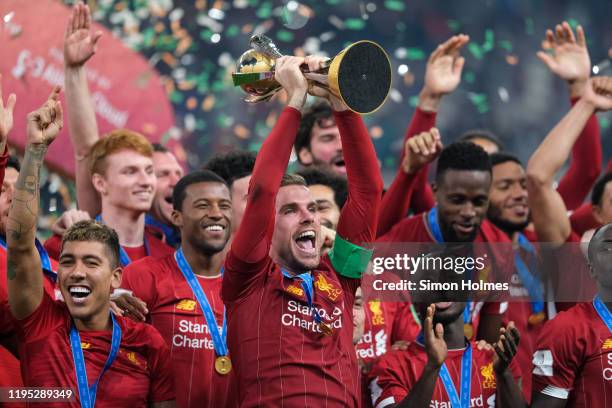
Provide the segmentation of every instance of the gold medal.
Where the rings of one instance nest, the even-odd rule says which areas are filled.
[[[465,337],[469,340],[472,340],[474,333],[473,325],[471,323],[467,323],[465,324],[464,325],[464,333]]]
[[[533,313],[529,316],[528,321],[528,322],[531,326],[535,326],[540,324],[544,321],[546,316],[544,312],[540,312],[538,313]]]
[[[333,333],[333,328],[329,324],[322,322],[318,324],[321,331],[322,332],[326,335],[331,336]]]
[[[216,358],[215,363],[215,369],[218,373],[222,375],[226,375],[230,372],[232,368],[232,364],[230,358],[227,356],[220,356]]]

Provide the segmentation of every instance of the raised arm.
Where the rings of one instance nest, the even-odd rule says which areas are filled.
[[[19,319],[29,316],[38,306],[42,300],[43,290],[43,276],[41,270],[41,261],[35,245],[35,239],[40,193],[39,179],[41,167],[48,147],[62,128],[62,111],[59,99],[60,88],[56,87],[42,107],[28,115],[27,124],[27,143],[20,173],[16,184],[7,224],[7,248],[8,258],[7,262],[8,292],[9,302],[13,316]]]
[[[68,114],[68,128],[75,155],[76,169],[76,186],[77,202],[80,209],[85,211],[92,215],[99,214],[101,209],[100,198],[92,183],[87,159],[91,148],[95,144],[99,137],[94,107],[89,92],[84,64],[92,57],[96,50],[96,44],[103,33],[99,32],[91,33],[91,14],[88,6],[78,2],[73,8],[72,13],[67,24],[64,41],[65,90]]]
[[[442,365],[446,359],[448,353],[448,349],[444,337],[444,329],[441,323],[437,323],[434,327],[433,318],[435,311],[435,305],[431,304],[427,309],[426,316],[423,325],[423,331],[426,351],[428,360],[421,375],[415,385],[410,389],[409,393],[395,408],[429,407],[431,402],[437,380],[439,376]]]
[[[551,72],[567,82],[573,105],[582,96],[590,75],[591,65],[583,28],[578,25],[575,35],[568,23],[564,22],[556,26],[555,31],[549,29],[546,33],[546,38],[543,43],[544,51],[538,52],[538,57],[544,62]],[[600,138],[600,129],[596,116],[592,115],[584,127],[572,150],[570,166],[560,181],[557,190],[561,196],[568,210],[574,210],[582,204],[600,174],[602,166],[602,148]],[[553,54],[545,53],[549,49]]]
[[[9,96],[5,107],[4,102],[1,82],[2,80],[2,76],[0,73],[0,187],[4,179],[5,168],[8,161],[8,148],[7,143],[8,139],[8,135],[12,129],[13,125],[13,112],[16,101],[16,95],[12,93]]]
[[[8,135],[12,129],[13,125],[13,112],[16,101],[16,95],[12,93],[9,96],[5,107],[4,102],[1,82],[2,80],[2,76],[0,73],[0,154],[6,154],[7,147]]]
[[[334,106],[334,116],[341,137],[347,172],[348,198],[342,209],[336,233],[343,239],[359,246],[364,242],[373,242],[375,238],[381,199],[383,188],[383,183],[375,150],[364,123],[359,115],[348,110],[339,110]]]
[[[428,131],[435,126],[436,115],[443,96],[454,91],[460,83],[462,70],[465,60],[460,54],[461,49],[469,42],[469,37],[465,35],[456,35],[437,47],[431,54],[427,63],[424,85],[419,95],[419,102],[404,138],[404,148],[410,138],[420,133]],[[381,236],[387,232],[407,215],[408,209],[412,208],[416,213],[427,211],[435,205],[432,191],[427,179],[428,166],[425,166],[418,176],[406,174],[401,165],[400,166],[393,182],[385,194],[381,205],[379,225],[377,235]],[[410,185],[413,190],[413,195],[409,196],[405,194]],[[404,161],[405,150],[402,150],[400,164]]]
[[[257,156],[249,187],[249,192],[245,212],[240,226],[233,241],[228,258],[236,258],[243,262],[252,264],[260,261],[268,255],[274,222],[274,215],[275,199],[287,166],[301,117],[301,110],[304,104],[308,88],[308,84],[299,68],[306,59],[298,57],[281,57],[276,62],[275,78],[288,93],[288,103],[268,137],[263,144]]]
[[[569,156],[573,146],[590,117],[598,110],[607,110],[612,109],[612,77],[597,77],[591,79],[585,90],[584,95],[569,112],[551,131],[530,158],[527,169],[527,186],[529,194],[529,204],[535,228],[540,241],[554,243],[559,245],[564,243],[571,233],[571,228],[566,207],[559,193],[553,187],[554,177]]]

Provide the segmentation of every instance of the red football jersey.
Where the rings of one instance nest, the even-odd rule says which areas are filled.
[[[408,395],[412,387],[419,379],[427,362],[427,356],[424,346],[416,342],[412,342],[406,351],[393,351],[385,355],[372,370],[370,377],[371,381],[370,386],[373,404],[376,408],[380,408],[399,403]],[[495,352],[491,350],[478,350],[473,342],[470,407],[494,407],[496,396],[496,380],[493,368],[493,360]],[[460,383],[462,360],[464,349],[449,350],[445,362],[456,390],[460,393]],[[442,380],[438,377],[431,402],[430,407],[441,408],[451,408],[451,404]],[[511,368],[514,378],[519,378],[519,368],[513,361]]]
[[[203,313],[192,291],[180,270],[172,254],[159,259],[148,257],[131,264],[125,269],[121,286],[132,291],[134,295],[147,303],[151,324],[157,328],[170,348],[170,354],[176,386],[177,407],[229,407],[234,406],[235,391],[231,389],[233,370],[227,375],[218,374],[214,367],[216,357],[211,336]],[[222,325],[224,306],[220,297],[222,279],[220,275],[215,277],[196,276],[213,310],[220,330]]]
[[[359,279],[348,279],[336,274],[327,256],[323,257],[318,269],[313,271],[314,287],[313,305],[319,312],[323,320],[334,329],[331,335],[323,334],[314,320],[299,279],[291,279],[284,277],[279,267],[268,256],[256,264],[245,263],[236,258],[231,250],[226,259],[224,280],[231,279],[230,284],[223,285],[223,297],[227,307],[228,323],[228,343],[233,362],[237,366],[240,386],[238,390],[241,407],[277,406],[281,398],[285,406],[359,406],[360,399],[357,362],[352,341],[352,312],[355,292],[360,283]]]
[[[374,361],[390,350],[393,343],[400,340],[411,341],[415,340],[420,330],[420,324],[415,320],[410,308],[410,303],[388,302],[383,302],[376,300],[371,300],[364,303],[365,318],[364,333],[362,337],[356,346],[357,357],[367,363]]]
[[[100,381],[97,392],[96,407],[148,407],[151,402],[174,400],[175,395],[168,348],[157,330],[149,325],[118,317],[117,321],[122,330],[122,336],[119,351],[115,360]],[[24,319],[16,321],[20,343],[19,352],[24,383],[28,387],[59,387],[72,388],[77,397],[74,403],[47,403],[46,407],[80,407],[75,369],[70,345],[69,336],[72,319],[64,302],[54,301],[45,293],[39,306],[31,315]],[[99,375],[109,354],[112,331],[107,331],[81,331],[80,334],[88,379],[91,384]]]
[[[591,302],[580,303],[566,311],[560,313],[545,325],[537,344],[537,349],[533,356],[533,390],[538,392],[567,401],[567,407],[603,408],[612,405],[612,334],[596,311]]]
[[[501,248],[498,250],[493,246],[488,248],[493,254],[487,259],[493,259],[494,264],[488,264],[492,267],[500,267],[498,276],[503,276],[502,281],[509,279],[512,274],[512,270],[514,263],[509,251],[511,242],[507,235],[487,220],[484,219],[474,240],[474,244],[495,243],[506,244],[508,248]],[[376,240],[377,243],[435,243],[436,241],[428,226],[427,219],[428,212],[425,212],[418,215],[406,218],[397,224],[386,234]],[[471,313],[471,321],[473,328],[473,334],[477,333],[480,313],[487,314],[503,314],[507,308],[507,302],[477,302],[472,306]]]
[[[364,327],[364,334],[356,346],[356,351],[359,364],[362,368],[361,372],[362,384],[362,408],[371,407],[371,400],[367,384],[367,376],[371,368],[379,358],[389,351],[394,343],[401,340],[410,342],[415,340],[420,330],[420,326],[413,316],[410,303],[388,302],[382,302],[374,299],[364,303],[365,318]]]
[[[520,346],[514,359],[521,368],[523,376],[520,380],[520,386],[523,394],[527,401],[531,400],[532,385],[531,387],[532,357],[538,337],[546,320],[535,324],[530,324],[528,320],[533,313],[530,297],[526,287],[523,284],[518,273],[515,268],[510,280],[510,300],[508,303],[508,308],[504,316],[504,324],[513,321],[520,334]],[[530,268],[535,263],[542,273],[543,266],[536,252],[535,256],[524,250],[520,250],[520,254],[524,264]],[[524,234],[530,241],[536,237],[528,234]],[[545,302],[544,307],[544,313],[547,314],[547,307]],[[539,248],[533,248],[537,251]]]
[[[17,335],[16,330],[15,321],[11,313],[8,301],[7,284],[7,271],[6,267],[7,263],[6,251],[0,247],[0,337],[9,337]],[[7,350],[0,346],[0,387],[19,387],[23,386],[20,369],[20,361]],[[59,292],[50,276],[45,273],[43,281],[45,292],[55,300]],[[51,258],[52,269],[57,270],[57,262]]]

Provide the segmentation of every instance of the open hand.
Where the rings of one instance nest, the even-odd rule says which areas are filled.
[[[500,328],[500,335],[497,343],[493,347],[495,350],[496,354],[494,358],[493,365],[494,371],[498,374],[503,374],[510,364],[517,352],[520,340],[520,334],[512,321],[505,327]]]
[[[462,71],[465,60],[460,54],[461,49],[469,42],[469,36],[463,34],[459,34],[452,37],[442,44],[438,46],[430,56],[427,64],[425,76],[424,92],[429,94],[441,96],[449,93],[455,90],[460,83]]]
[[[102,35],[102,31],[91,32],[91,13],[89,7],[79,2],[74,6],[66,28],[64,43],[64,59],[66,67],[76,67],[81,66],[95,54],[97,42]]]
[[[5,107],[4,103],[1,84],[2,76],[0,73],[0,145],[6,145],[8,135],[12,129],[13,125],[13,112],[16,101],[16,95],[12,93],[9,96]]]
[[[433,368],[438,368],[442,366],[448,354],[448,349],[443,336],[444,334],[444,329],[441,323],[437,323],[434,329],[433,324],[433,317],[435,313],[435,305],[431,304],[427,309],[426,316],[423,326],[426,352],[428,357],[428,364]]]
[[[583,28],[579,25],[576,30],[576,35],[565,20],[563,23],[556,26],[555,31],[548,29],[546,33],[546,38],[543,43],[544,51],[537,52],[537,56],[544,62],[551,72],[570,83],[570,86],[579,87],[578,91],[572,96],[581,96],[583,89],[590,75],[591,64]],[[552,55],[545,51],[552,50]]]

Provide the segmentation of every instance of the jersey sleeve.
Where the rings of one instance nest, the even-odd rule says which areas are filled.
[[[533,355],[533,390],[559,399],[567,399],[574,383],[575,377],[581,366],[583,350],[583,342],[576,340],[580,337],[576,330],[574,322],[568,321],[568,316],[563,313],[545,324],[537,341],[536,350]]]
[[[152,264],[151,259],[147,257],[129,264],[124,270],[121,283],[121,287],[132,292],[134,296],[145,302],[149,307],[156,303],[156,294],[157,294],[155,278],[152,270],[157,266]]]
[[[414,341],[420,331],[420,323],[416,315],[410,302],[406,302],[398,305],[398,307],[395,315],[393,321],[391,333],[391,340],[392,344],[398,341]]]
[[[61,251],[61,247],[62,237],[56,234],[55,233],[44,242],[44,247],[47,252],[52,259],[59,259]]]
[[[573,210],[579,207],[587,196],[593,185],[601,173],[602,165],[602,149],[599,124],[596,116],[594,113],[585,125],[580,135],[573,146],[569,168],[560,181],[557,190],[561,196],[568,210]],[[577,98],[571,101],[573,106],[578,100]]]
[[[410,207],[417,214],[431,209],[435,204],[432,190],[427,181],[428,167],[427,165],[416,175],[412,176],[405,174],[400,166],[393,181],[383,197],[381,205],[380,217],[377,232],[377,236],[382,236],[387,232],[397,223],[407,216]],[[423,111],[417,107],[405,135],[402,145],[400,159],[400,165],[403,160],[405,154],[404,145],[408,139],[435,126],[436,118],[436,113]]]
[[[376,408],[383,408],[400,402],[408,395],[410,387],[412,383],[406,376],[409,371],[402,367],[402,363],[405,359],[401,358],[402,353],[408,353],[408,351],[391,351],[383,356],[375,365],[370,372],[368,379],[370,392],[372,399],[372,405]]]
[[[247,203],[241,225],[236,233],[225,261],[225,270],[222,287],[222,297],[225,302],[234,302],[245,296],[254,286],[261,277],[258,273],[269,259],[269,252],[275,217],[275,201],[284,174],[286,170],[294,140],[300,123],[301,113],[293,108],[287,106],[282,112],[277,122],[258,154],[250,182]]]
[[[14,319],[17,329],[18,336],[20,341],[28,342],[38,340],[46,337],[56,329],[59,325],[66,324],[67,314],[59,303],[54,301],[46,291],[43,291],[41,302],[35,310],[28,316],[22,319]]]
[[[8,303],[8,296],[4,288],[0,284],[0,337],[13,335],[15,328],[14,319],[10,311],[10,307]]]
[[[383,186],[382,178],[375,150],[370,137],[363,121],[359,115],[348,110],[341,112],[334,112],[335,121],[339,129],[347,171],[348,195],[347,201],[342,209],[336,233],[344,240],[355,245],[360,245],[373,242],[375,238]]]
[[[148,357],[151,379],[150,377],[149,402],[159,402],[173,400],[175,399],[175,390],[170,355],[170,351],[160,333],[152,326],[147,325],[147,333],[149,340],[151,354]]]

